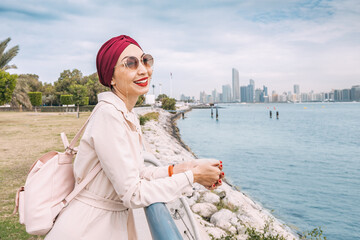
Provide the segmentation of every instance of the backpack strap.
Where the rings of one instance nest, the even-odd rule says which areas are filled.
[[[77,149],[74,147],[87,125],[89,121],[93,115],[100,107],[103,103],[101,100],[95,107],[92,112],[91,114],[78,132],[70,143],[70,145],[66,137],[65,133],[61,133],[61,137],[65,148],[67,153],[73,154],[77,152]]]
[[[81,192],[90,181],[94,179],[97,174],[99,173],[102,168],[100,162],[98,162],[95,166],[86,176],[79,184],[75,186],[74,190],[63,200],[64,207],[65,207]]]
[[[53,217],[56,218],[56,217],[64,207],[68,206],[69,203],[79,194],[92,179],[100,172],[101,168],[100,162],[98,162],[95,166],[87,175],[80,184],[76,185],[72,192],[67,196],[64,200],[57,204],[52,207],[51,210]]]
[[[100,171],[102,169],[99,161],[95,166],[78,185],[76,185],[73,191],[63,200],[64,206],[64,207],[68,205],[70,201],[74,199],[85,187]],[[93,115],[100,107],[103,103],[99,102],[95,107],[91,114],[88,118],[84,124],[75,136],[68,147],[66,148],[67,152],[69,149],[71,154],[72,153],[77,150],[74,150],[74,146],[78,140],[82,133],[86,127],[89,121]]]

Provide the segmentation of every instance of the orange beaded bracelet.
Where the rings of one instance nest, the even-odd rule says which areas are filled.
[[[168,175],[171,177],[173,175],[173,171],[174,165],[169,165],[168,170]]]

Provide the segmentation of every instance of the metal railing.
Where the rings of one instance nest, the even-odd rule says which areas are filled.
[[[169,239],[174,240],[183,239],[183,238],[168,209],[164,203],[155,203],[145,208],[144,208],[150,231],[153,239],[156,240],[167,240]],[[185,226],[187,230],[183,232],[189,239],[200,240],[200,236],[197,227],[193,214],[185,198],[180,196],[180,201],[189,220],[190,226]],[[144,161],[149,164],[157,166],[161,166],[161,163],[151,154],[145,151],[144,156]],[[184,221],[182,223],[186,225]],[[174,211],[177,212],[177,210]],[[190,233],[193,232],[193,234]]]

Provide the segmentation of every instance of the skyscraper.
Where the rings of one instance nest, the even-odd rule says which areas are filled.
[[[222,102],[231,102],[231,87],[228,83],[228,85],[223,85],[222,88]]]
[[[205,91],[201,91],[203,92],[200,92],[200,103],[206,103],[206,95]]]
[[[298,94],[296,95],[300,94],[300,88],[298,84],[295,84],[294,87],[294,94]]]
[[[261,101],[261,97],[263,93],[261,89],[259,88],[255,90],[255,102],[262,102],[264,101]]]
[[[214,103],[219,101],[218,100],[218,98],[217,100],[218,96],[216,89],[215,88],[212,92],[212,98]]]
[[[240,92],[239,77],[239,73],[237,69],[233,68],[232,71],[232,83],[233,97],[233,101],[235,102],[239,102],[240,100]]]
[[[240,90],[241,88],[241,102],[247,102],[247,86],[241,86]]]
[[[351,101],[360,101],[360,85],[354,85],[356,86],[352,86],[350,95],[351,97]]]
[[[343,89],[342,92],[342,101],[348,102],[349,100],[350,102],[351,89]]]
[[[251,103],[254,102],[254,96],[255,84],[254,80],[250,79],[249,84],[247,87],[246,99],[246,103],[247,102]]]
[[[268,96],[268,89],[264,84],[263,87],[264,96]]]

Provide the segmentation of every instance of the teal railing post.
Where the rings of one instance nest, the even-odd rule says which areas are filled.
[[[154,203],[149,206],[144,208],[149,227],[153,240],[179,240],[183,239],[180,233],[167,208],[164,203]]]

